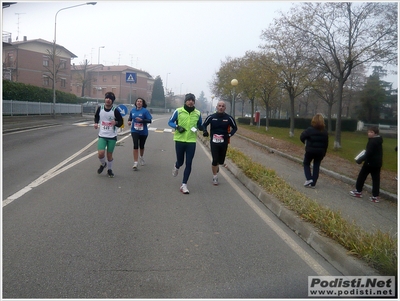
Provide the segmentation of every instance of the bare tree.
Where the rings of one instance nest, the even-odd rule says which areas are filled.
[[[334,148],[341,148],[341,127],[342,107],[343,87],[355,66],[377,62],[392,64],[397,64],[397,53],[398,41],[397,36],[398,4],[394,2],[307,2],[293,8],[288,16],[282,15],[282,22],[297,32],[296,36],[300,37],[311,47],[318,57],[318,65],[328,73],[332,74],[338,81],[338,98],[336,129]]]

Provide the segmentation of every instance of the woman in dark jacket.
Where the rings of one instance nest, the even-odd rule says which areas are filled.
[[[305,145],[305,153],[303,163],[304,171],[306,179],[304,186],[310,188],[315,188],[319,175],[319,171],[321,162],[325,156],[328,146],[329,141],[328,134],[325,128],[324,118],[323,118],[322,114],[317,113],[312,119],[311,123],[311,127],[308,128],[301,133],[300,139]],[[311,170],[310,165],[313,160],[313,172],[311,175]]]

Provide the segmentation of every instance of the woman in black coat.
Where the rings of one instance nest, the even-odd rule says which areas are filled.
[[[319,175],[319,171],[321,162],[325,156],[328,146],[329,141],[328,134],[325,128],[324,118],[323,118],[322,114],[317,113],[312,119],[310,127],[303,131],[300,136],[300,140],[305,144],[305,153],[303,162],[304,172],[306,179],[304,186],[310,188],[315,188]],[[311,175],[311,170],[310,165],[313,160],[313,172]]]

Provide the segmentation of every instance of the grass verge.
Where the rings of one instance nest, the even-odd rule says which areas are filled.
[[[260,185],[265,191],[279,199],[289,209],[296,212],[303,219],[313,224],[326,235],[339,243],[347,249],[349,253],[358,257],[364,260],[370,265],[386,276],[397,276],[397,239],[392,237],[389,233],[384,233],[378,230],[374,233],[370,233],[363,230],[354,223],[350,223],[341,216],[340,212],[333,211],[321,205],[294,189],[282,179],[277,176],[274,170],[267,169],[260,164],[256,163],[235,148],[231,147],[228,150],[227,157],[241,169],[246,176]]]

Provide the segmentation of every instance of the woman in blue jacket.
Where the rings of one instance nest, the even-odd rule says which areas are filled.
[[[135,107],[131,111],[128,120],[128,125],[131,126],[131,134],[133,142],[133,153],[134,161],[133,170],[137,171],[138,167],[138,160],[140,160],[140,164],[143,166],[145,163],[143,156],[144,156],[144,148],[146,140],[148,136],[148,129],[147,125],[152,122],[152,116],[148,110],[146,109],[147,105],[145,99],[138,97],[135,102]],[[139,148],[140,150],[140,157],[139,154]]]
[[[315,188],[319,175],[320,164],[325,156],[327,151],[329,140],[327,131],[325,129],[325,125],[323,116],[318,112],[312,119],[311,126],[302,132],[300,136],[300,140],[305,144],[305,153],[303,162],[304,172],[306,179],[304,186],[308,188]],[[313,172],[311,175],[311,170],[310,165],[313,161]]]

